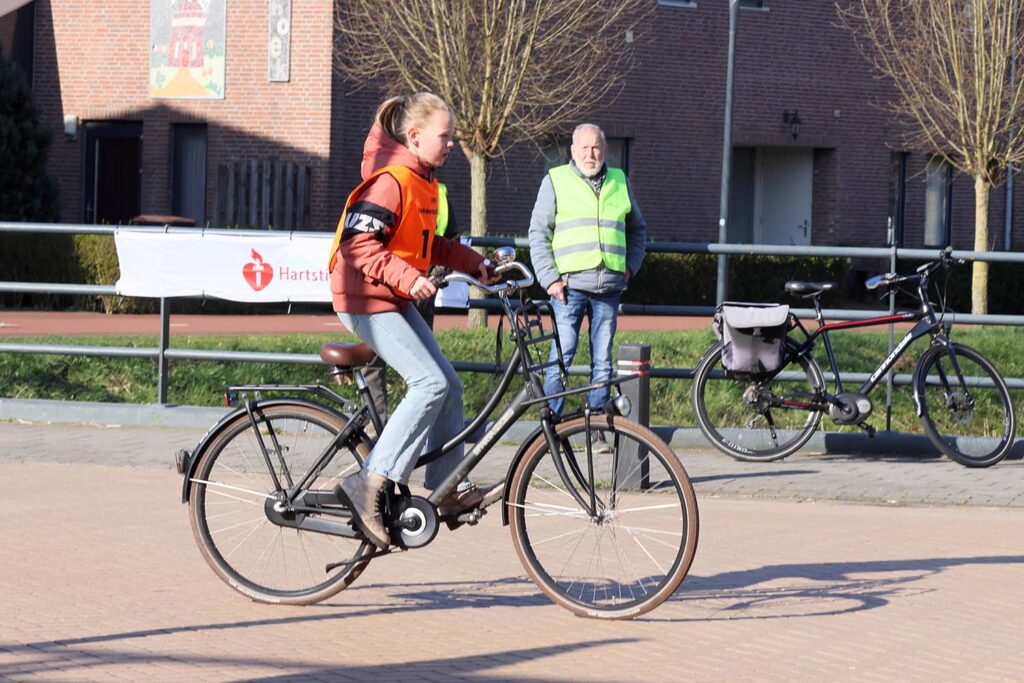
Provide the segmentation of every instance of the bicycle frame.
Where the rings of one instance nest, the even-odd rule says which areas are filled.
[[[477,416],[444,445],[420,456],[415,466],[419,468],[439,458],[465,442],[493,413],[510,388],[517,373],[522,372],[525,383],[511,402],[454,470],[428,498],[435,505],[456,488],[518,419],[535,405],[541,405],[541,428],[553,457],[556,469],[567,489],[585,510],[595,513],[596,505],[592,491],[588,500],[581,496],[574,482],[585,483],[588,479],[574,458],[565,458],[555,436],[554,425],[561,419],[546,407],[550,399],[588,392],[598,387],[616,385],[633,377],[617,377],[546,396],[535,368],[522,360],[529,355],[528,344],[551,340],[558,345],[557,327],[552,324],[552,334],[527,341],[526,334],[516,320],[530,308],[538,315],[550,304],[523,299],[519,307],[513,309],[507,291],[499,295],[505,316],[513,326],[516,346],[495,390]],[[227,388],[227,396],[237,400],[238,394],[254,393],[253,399],[246,396],[242,408],[253,426],[261,453],[277,489],[287,492],[285,498],[276,502],[297,513],[323,513],[346,520],[352,517],[347,510],[329,507],[337,502],[332,492],[308,491],[308,486],[328,465],[341,446],[357,435],[367,423],[373,423],[378,434],[383,427],[360,371],[354,375],[363,404],[347,416],[348,423],[327,445],[300,481],[294,482],[286,468],[282,468],[287,482],[281,482],[277,477],[274,459],[280,460],[281,450],[272,426],[265,421],[267,440],[260,431],[262,392],[297,392],[312,393],[337,405],[342,413],[353,404],[324,385],[235,385]],[[333,534],[355,537],[356,533],[348,525],[307,518],[284,524]],[[237,411],[226,418],[211,430],[193,453],[201,452],[207,440],[217,433],[219,426],[235,418]],[[558,360],[554,363],[564,375],[565,369],[559,344]],[[186,476],[182,502],[187,501],[189,476]],[[587,440],[588,470],[592,446]],[[588,405],[584,412],[588,419],[591,412]],[[191,465],[199,460],[193,455]]]
[[[835,384],[835,394],[843,393],[844,389],[830,337],[830,332],[843,329],[853,329],[886,325],[901,322],[917,322],[882,361],[858,389],[858,393],[865,395],[872,391],[914,341],[927,335],[931,336],[934,343],[948,344],[948,340],[941,330],[943,322],[936,316],[934,308],[927,295],[928,274],[924,273],[917,281],[917,296],[921,304],[918,310],[861,320],[826,323],[817,294],[812,297],[818,327],[810,333],[800,319],[791,314],[790,329],[797,328],[803,333],[806,340],[795,349],[787,351],[783,365],[768,378],[773,379],[799,357],[809,356],[818,338],[823,341]],[[959,367],[955,366],[959,375]]]

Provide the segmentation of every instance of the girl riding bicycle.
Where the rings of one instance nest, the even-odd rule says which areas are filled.
[[[424,447],[436,448],[463,429],[463,385],[412,302],[436,295],[436,287],[425,275],[430,266],[437,264],[475,275],[486,284],[496,281],[483,258],[467,246],[435,235],[438,200],[436,170],[444,163],[453,146],[453,116],[444,101],[429,92],[388,99],[379,108],[364,146],[361,183],[347,198],[331,250],[330,264],[333,307],[342,323],[401,375],[408,387],[406,396],[393,412],[360,472],[346,477],[337,489],[339,500],[351,509],[356,526],[376,547],[385,548],[391,543],[379,509],[380,494],[390,482],[406,484]],[[479,504],[486,491],[471,487],[453,492],[438,505],[441,515],[454,514]],[[428,490],[438,487],[463,457],[462,447],[427,465],[425,483]]]

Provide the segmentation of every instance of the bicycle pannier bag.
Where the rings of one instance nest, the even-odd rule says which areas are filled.
[[[757,305],[724,303],[720,306],[715,316],[714,329],[723,344],[722,365],[726,370],[739,375],[759,375],[773,372],[781,366],[785,350],[784,343],[790,306],[777,304]]]

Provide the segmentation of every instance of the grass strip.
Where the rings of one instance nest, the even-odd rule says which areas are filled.
[[[156,363],[152,360],[0,353],[0,396],[23,399],[47,399],[136,403],[153,403],[156,399]],[[324,367],[310,365],[198,361],[172,361],[169,369],[168,400],[178,405],[222,405],[223,387],[228,384],[255,383],[309,383],[329,381]],[[659,367],[692,368],[714,339],[709,329],[694,331],[622,331],[616,335],[616,343],[646,343],[652,347],[652,366]],[[298,353],[315,353],[323,342],[339,340],[337,335],[271,335],[212,337],[173,337],[172,348]],[[993,327],[965,327],[954,331],[953,338],[975,348],[992,360],[1005,377],[1024,377],[1024,357],[1019,350],[1019,330]],[[885,331],[844,331],[832,336],[841,372],[872,372],[888,350]],[[689,396],[690,380],[652,379],[650,411],[652,424],[695,426]],[[488,330],[450,330],[437,332],[438,342],[451,360],[491,362],[495,359],[495,332]],[[63,344],[103,346],[156,347],[156,336],[105,337],[45,337],[17,339],[18,343]],[[467,416],[474,415],[488,398],[498,379],[493,373],[463,373]],[[919,419],[913,414],[909,386],[894,391],[893,430],[920,433]],[[899,361],[895,372],[910,373],[917,355],[925,349],[927,341],[919,339]],[[884,429],[884,385],[872,392],[876,412],[868,422]],[[392,403],[405,392],[403,384],[394,373],[389,374]],[[582,335],[576,364],[586,364],[589,357],[588,339]],[[1011,391],[1020,423],[1024,392]],[[823,346],[819,344],[817,358],[825,372],[828,366]],[[502,344],[504,360],[508,357],[512,345],[506,334]],[[341,386],[339,393],[355,398],[353,386]],[[584,385],[587,378],[577,377],[573,381]]]

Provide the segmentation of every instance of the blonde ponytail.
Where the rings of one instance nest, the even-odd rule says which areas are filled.
[[[407,133],[410,128],[425,126],[435,111],[442,110],[450,112],[450,108],[440,97],[428,92],[421,92],[410,96],[398,96],[390,98],[380,105],[375,116],[375,120],[388,135],[403,144],[407,145]]]

